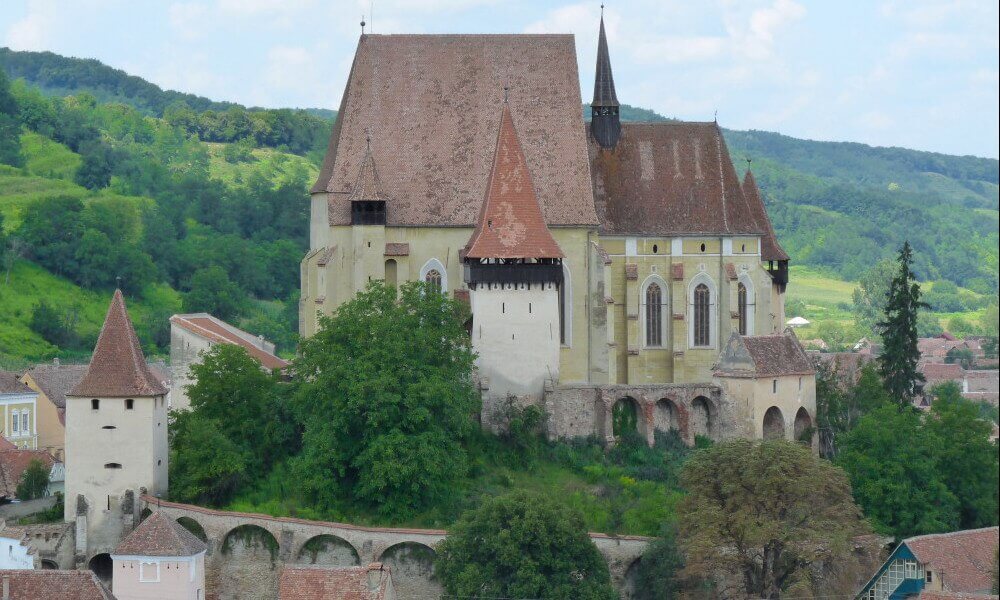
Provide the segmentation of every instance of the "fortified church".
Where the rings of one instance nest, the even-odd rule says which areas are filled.
[[[815,410],[814,370],[793,333],[782,330],[789,258],[778,242],[751,172],[739,178],[717,122],[622,123],[602,18],[590,122],[583,121],[574,39],[572,35],[362,35],[311,201],[310,249],[301,264],[300,330],[305,337],[317,332],[319,315],[330,313],[373,281],[425,281],[471,306],[470,336],[476,353],[484,426],[503,427],[504,409],[513,402],[544,407],[550,437],[599,436],[609,440],[632,426],[652,444],[656,431],[676,430],[690,443],[695,436],[800,438],[810,432]]]

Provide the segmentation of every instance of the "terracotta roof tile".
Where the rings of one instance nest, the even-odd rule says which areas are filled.
[[[157,511],[151,514],[123,539],[114,551],[115,555],[149,556],[192,556],[207,550],[207,545],[185,528],[161,511]]]
[[[942,586],[945,591],[970,593],[979,592],[988,592],[991,588],[995,553],[1000,542],[1000,529],[996,527],[920,536],[907,539],[903,542],[913,553],[919,562],[940,573]]]
[[[387,225],[474,226],[485,194],[496,140],[496,110],[502,99],[504,85],[510,85],[510,110],[519,125],[520,137],[546,224],[553,225],[597,225],[588,173],[586,138],[580,112],[582,104],[574,41],[572,35],[363,35],[360,39],[329,146],[314,192],[329,192],[329,215],[332,226],[350,224],[350,194],[365,152],[368,129],[374,149],[393,149],[393,153],[376,151],[372,159],[378,170],[383,193],[391,199],[387,204]]]
[[[638,265],[634,263],[626,263],[625,266],[625,272],[626,280],[632,281],[636,281],[638,278]]]
[[[470,304],[470,294],[469,290],[465,289],[457,289],[453,291],[454,300],[462,302],[466,304]]]
[[[922,590],[916,600],[997,600],[1000,596],[993,594],[970,593]]]
[[[5,371],[0,371],[0,394],[11,394],[34,393],[34,391],[20,380],[20,376],[16,373]]]
[[[734,281],[738,279],[738,276],[735,265],[732,263],[726,263],[725,268],[726,274],[729,279]]]
[[[922,363],[919,368],[920,371],[928,382],[949,380],[956,381],[962,381],[966,373],[959,364],[939,363]]]
[[[337,249],[336,245],[324,249],[321,255],[317,260],[317,266],[323,267],[327,265],[332,258]]]
[[[366,149],[348,199],[352,202],[357,201],[387,201],[381,185],[371,148],[370,138],[366,137]]]
[[[603,232],[614,234],[661,235],[743,234],[764,234],[763,230],[754,220],[717,123],[666,122],[662,123],[623,123],[621,139],[614,149],[602,149],[591,136],[589,144],[594,197]]]
[[[247,339],[255,337],[251,334],[238,329],[210,315],[204,314],[192,314],[188,315],[175,315],[170,318],[171,323],[183,328],[188,331],[216,343],[225,343],[241,346],[266,369],[282,369],[288,366],[288,361],[284,360]],[[235,332],[241,332],[242,336]]]
[[[279,600],[385,600],[392,585],[389,568],[378,562],[365,567],[319,568],[286,566],[282,568],[279,580]]]
[[[673,263],[671,266],[672,279],[677,280],[683,280],[684,276],[684,267],[683,263]]]
[[[0,497],[12,498],[16,497],[16,490],[25,469],[35,460],[41,461],[46,468],[51,468],[55,461],[49,453],[41,450],[9,449],[8,445],[3,445],[0,450]]]
[[[386,243],[385,245],[384,256],[393,257],[408,256],[410,252],[410,248],[408,243]]]
[[[165,395],[167,391],[160,382],[149,370],[129,316],[120,290],[116,290],[110,305],[89,365],[86,373],[70,392],[71,396],[120,397]]]
[[[780,245],[778,241],[754,176],[752,172],[748,169],[744,177],[742,188],[743,194],[747,201],[752,217],[758,228],[762,230],[764,234],[761,239],[761,259],[765,261],[789,261],[789,256]]]
[[[721,354],[715,369],[717,374],[741,377],[770,377],[796,375],[813,375],[815,371],[812,361],[794,334],[789,329],[781,334],[754,336],[741,336],[734,333]]]
[[[88,365],[45,365],[35,367],[27,371],[25,375],[30,377],[44,395],[58,408],[64,408],[66,397],[72,389],[84,376],[88,370]]]
[[[114,596],[97,578],[95,574],[88,570],[4,570],[2,574],[3,580],[7,583],[12,600],[56,599],[61,600],[115,600]]]
[[[519,141],[509,109],[505,102],[502,110],[493,163],[481,212],[477,225],[466,247],[466,257],[474,259],[504,258],[519,259],[562,258],[563,254],[547,226],[533,186],[531,174]]]

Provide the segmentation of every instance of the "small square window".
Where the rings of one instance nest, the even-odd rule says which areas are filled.
[[[134,399],[126,399],[125,402],[125,409],[128,410],[132,410],[134,407]]]
[[[92,410],[98,410],[100,406],[100,400],[98,399],[93,399],[92,398],[91,403]]]
[[[931,583],[933,582],[933,578],[932,571],[927,570],[926,573],[925,579],[926,583]]]

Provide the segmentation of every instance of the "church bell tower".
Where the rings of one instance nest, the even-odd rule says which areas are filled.
[[[563,277],[562,265],[563,253],[547,227],[507,103],[502,112],[495,155],[479,220],[466,248],[464,258],[464,279],[469,288],[473,320],[471,334],[483,391],[483,422],[490,427],[503,426],[499,417],[507,399],[514,399],[521,405],[541,402],[547,380],[558,381],[560,350],[559,291]]]
[[[593,101],[591,105],[591,132],[595,139],[602,148],[615,148],[621,136],[620,107],[616,95],[605,30],[604,19],[601,15]]]

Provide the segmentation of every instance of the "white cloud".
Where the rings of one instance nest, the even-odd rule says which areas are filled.
[[[30,0],[27,4],[27,14],[20,20],[11,24],[5,34],[5,44],[14,50],[46,50],[51,49],[51,36],[56,27],[59,16],[59,10],[54,0]]]
[[[204,4],[197,2],[179,2],[168,6],[168,20],[171,27],[179,36],[185,39],[196,39],[207,32],[208,8]]]

